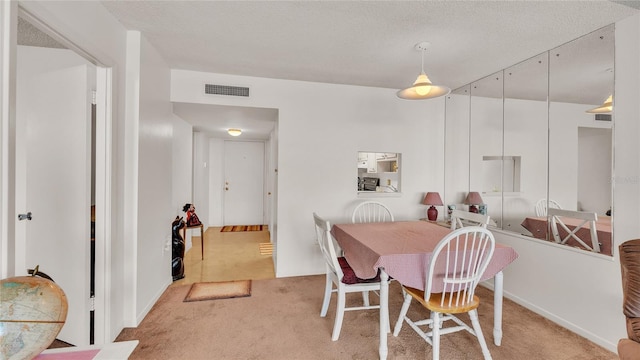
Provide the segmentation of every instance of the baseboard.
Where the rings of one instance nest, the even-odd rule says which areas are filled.
[[[504,292],[504,297],[549,320],[564,328],[565,328],[608,350],[617,354],[617,343],[612,343],[573,323],[569,322],[564,319],[559,317],[554,314],[547,311],[509,292]],[[482,285],[493,290],[493,284],[489,285],[484,283]]]
[[[136,320],[136,327],[138,326],[150,311],[155,304],[159,299],[164,292],[169,286],[173,282],[169,281],[165,285],[161,287],[159,292],[157,292],[140,314],[137,315]]]

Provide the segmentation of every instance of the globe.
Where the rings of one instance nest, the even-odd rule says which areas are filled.
[[[61,288],[53,282],[43,278],[32,276],[23,276],[4,279],[0,281],[0,358],[13,360],[34,358],[51,344],[62,328],[66,320],[68,305],[66,296]]]

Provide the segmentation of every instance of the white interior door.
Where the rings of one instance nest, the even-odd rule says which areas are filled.
[[[264,143],[253,141],[225,141],[224,149],[225,153],[224,164],[225,173],[224,210],[224,225],[252,225],[265,224],[264,219]]]
[[[70,50],[20,46],[18,50],[16,112],[16,207],[20,213],[32,212],[32,220],[17,221],[16,231],[24,256],[18,254],[17,271],[25,271],[39,264],[39,269],[50,276],[64,291],[68,300],[68,315],[58,339],[80,346],[88,345],[89,341],[90,221],[91,190],[90,186],[91,140],[90,113],[91,105],[90,90],[91,74],[95,74],[95,68]]]

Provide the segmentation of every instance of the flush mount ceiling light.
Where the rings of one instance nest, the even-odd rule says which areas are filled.
[[[610,95],[601,106],[585,111],[588,113],[600,114],[605,113],[610,113],[612,110],[612,95]]]
[[[415,45],[415,49],[422,52],[422,71],[412,86],[397,92],[397,97],[404,99],[413,100],[428,99],[446,95],[450,93],[450,88],[443,86],[434,86],[424,71],[424,54],[430,45],[430,42],[422,42]]]
[[[232,136],[237,136],[241,135],[242,131],[243,130],[235,128],[231,128],[229,129],[228,130],[228,134]]]

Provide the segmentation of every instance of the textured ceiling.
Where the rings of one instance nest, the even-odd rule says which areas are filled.
[[[58,42],[48,35],[41,31],[33,25],[27,21],[20,18],[18,20],[18,33],[17,42],[19,45],[30,46],[44,47],[51,48],[66,48]]]
[[[172,68],[241,75],[399,89],[410,85],[420,71],[420,53],[413,49],[416,42],[427,41],[432,43],[425,57],[425,70],[434,83],[446,85],[454,89],[517,63],[638,12],[638,1],[566,1],[100,1],[127,29],[141,31]]]
[[[141,31],[174,68],[253,76],[393,88],[403,88],[413,81],[420,69],[420,53],[414,50],[414,45],[422,40],[432,43],[425,56],[425,68],[432,81],[456,88],[635,13],[636,9],[608,1],[278,1],[103,1],[104,6],[127,28]]]

